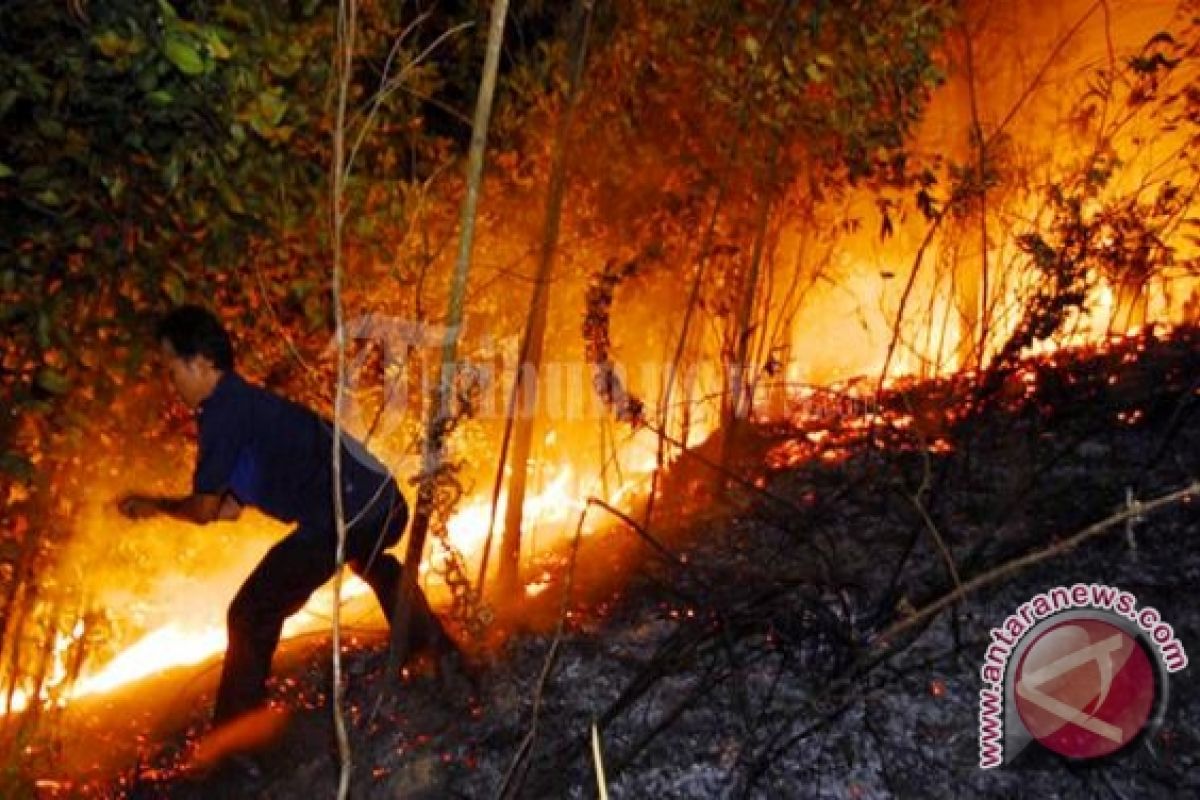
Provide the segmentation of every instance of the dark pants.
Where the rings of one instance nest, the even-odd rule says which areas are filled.
[[[243,584],[229,607],[227,618],[228,641],[213,718],[216,724],[227,722],[261,705],[266,697],[266,683],[285,619],[301,609],[311,595],[335,574],[335,537],[326,531],[316,531],[302,525],[270,549]],[[402,565],[392,554],[383,551],[397,544],[407,524],[407,510],[397,489],[382,501],[379,511],[347,529],[346,564],[370,585],[390,623],[399,590]],[[418,586],[412,616],[410,651],[445,647],[449,640]]]

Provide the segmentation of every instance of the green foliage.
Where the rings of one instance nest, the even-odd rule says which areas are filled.
[[[236,297],[248,316],[232,326],[241,333],[254,328],[260,315],[248,305],[242,275],[272,284],[282,273],[320,269],[321,260],[303,261],[282,245],[270,262],[262,257],[264,233],[295,227],[319,214],[324,192],[326,125],[323,103],[331,25],[327,15],[287,17],[262,6],[251,12],[226,2],[171,4],[117,0],[87,6],[88,19],[73,17],[74,3],[0,4],[0,167],[0,413],[0,619],[17,620],[0,641],[0,678],[10,678],[11,652],[24,641],[27,658],[39,658],[42,638],[28,638],[20,623],[45,618],[47,595],[64,589],[47,584],[48,570],[72,532],[81,500],[110,477],[113,431],[134,440],[154,441],[180,421],[143,412],[164,406],[138,401],[130,379],[147,361],[150,316],[189,297],[219,306]],[[122,420],[137,420],[136,430],[121,429]]]
[[[151,476],[140,488],[173,492],[187,467],[185,415],[170,409],[163,381],[151,377],[150,319],[169,305],[191,300],[213,306],[239,342],[240,362],[248,373],[289,395],[321,408],[333,381],[320,354],[330,339],[325,229],[331,124],[328,106],[334,3],[153,2],[117,0],[102,4],[46,3],[0,4],[0,204],[0,409],[0,570],[0,619],[15,621],[0,633],[0,692],[14,679],[33,677],[54,626],[72,629],[86,583],[49,581],[89,503],[106,502],[131,475]],[[430,15],[390,4],[363,7],[348,140],[357,153],[347,197],[355,231],[349,245],[351,301],[382,302],[408,283],[424,287],[430,256],[403,263],[396,255],[414,209],[428,203],[428,187],[410,179],[439,173],[455,156],[453,143],[428,135],[424,114],[475,84],[476,71],[457,84],[445,56],[466,34],[438,38],[462,21],[458,7]],[[104,554],[117,562],[129,555],[119,547]],[[9,656],[27,643],[20,664]]]
[[[765,193],[780,200],[792,189],[820,200],[855,182],[900,184],[912,180],[906,170],[906,139],[942,75],[935,54],[943,33],[952,20],[954,3],[909,0],[897,3],[843,2],[758,3],[734,1],[698,4],[675,0],[646,7],[638,3],[617,3],[611,41],[596,57],[586,148],[608,161],[593,181],[600,218],[621,219],[638,228],[681,223],[694,226],[703,218],[702,201],[723,186],[722,228],[735,230],[745,253],[758,198]]]
[[[22,414],[72,390],[74,372],[88,371],[87,384],[103,386],[116,370],[87,370],[88,351],[104,350],[104,360],[121,351],[128,367],[139,361],[137,349],[112,347],[144,333],[144,311],[183,299],[187,291],[210,291],[216,275],[186,270],[187,265],[235,265],[251,233],[311,212],[318,198],[325,165],[318,159],[298,159],[284,146],[299,127],[305,130],[311,154],[322,134],[319,100],[327,66],[320,46],[328,24],[315,20],[298,24],[271,14],[249,14],[227,3],[191,4],[192,20],[164,1],[154,5],[130,0],[90,6],[87,22],[71,17],[69,4],[7,4],[0,12],[0,73],[11,77],[0,97],[0,120],[8,133],[0,143],[0,294],[8,330],[0,386],[7,406]],[[0,442],[12,438],[14,421],[0,422]],[[285,78],[261,65],[287,64]],[[186,286],[180,275],[195,275]]]

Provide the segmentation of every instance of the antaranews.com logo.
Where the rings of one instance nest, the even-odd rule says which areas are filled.
[[[1168,676],[1187,667],[1187,654],[1170,626],[1153,607],[1139,608],[1135,595],[1107,585],[1076,584],[1070,587],[1057,587],[1031,598],[993,630],[981,672],[983,682],[979,700],[980,766],[986,770],[1009,763],[1033,741],[1068,758],[1089,759],[1112,754],[1160,724],[1167,705]]]

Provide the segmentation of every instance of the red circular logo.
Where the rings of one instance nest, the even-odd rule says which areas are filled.
[[[1081,759],[1097,758],[1118,750],[1137,736],[1145,726],[1156,700],[1156,682],[1150,660],[1140,641],[1115,625],[1100,619],[1083,618],[1061,622],[1038,633],[1022,656],[1014,677],[1015,702],[1019,716],[1030,734],[1049,749],[1069,757]]]

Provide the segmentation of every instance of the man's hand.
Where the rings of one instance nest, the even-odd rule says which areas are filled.
[[[237,520],[240,516],[242,509],[242,505],[231,492],[227,492],[221,498],[217,514],[217,520],[224,521],[230,521]]]
[[[159,515],[162,511],[157,498],[149,496],[136,494],[128,494],[118,500],[117,507],[120,513],[127,518],[133,520],[143,520]]]

